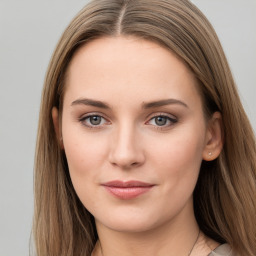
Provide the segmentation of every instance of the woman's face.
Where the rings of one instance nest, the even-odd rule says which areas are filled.
[[[63,140],[63,146],[66,154],[71,178],[77,194],[84,206],[92,213],[97,223],[113,230],[126,231],[146,231],[173,220],[179,216],[190,218],[193,214],[192,194],[196,184],[202,159],[206,157],[209,134],[202,108],[202,102],[197,87],[197,82],[190,70],[174,54],[155,43],[133,37],[113,37],[97,39],[81,47],[73,57],[68,70],[61,128]]]

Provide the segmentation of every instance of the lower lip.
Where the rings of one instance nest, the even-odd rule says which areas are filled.
[[[104,186],[106,190],[116,197],[120,199],[122,199],[126,200],[135,198],[151,190],[153,186],[139,187],[118,187]]]

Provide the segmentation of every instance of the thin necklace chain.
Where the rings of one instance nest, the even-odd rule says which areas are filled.
[[[189,256],[190,256],[199,238],[200,232],[200,228],[196,239],[188,255]],[[101,255],[104,256],[103,251],[100,243],[101,253]]]
[[[192,247],[192,248],[189,253],[188,256],[190,256],[198,240],[200,233],[200,228],[196,239]]]

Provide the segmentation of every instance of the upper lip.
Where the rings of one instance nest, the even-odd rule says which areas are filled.
[[[128,188],[131,187],[149,187],[155,185],[153,184],[148,183],[135,180],[126,181],[114,180],[112,181],[110,181],[102,184],[103,186],[114,187]]]

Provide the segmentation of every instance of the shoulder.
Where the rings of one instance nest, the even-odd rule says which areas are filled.
[[[232,251],[231,247],[227,244],[223,244],[219,246],[208,255],[209,256],[239,256],[233,251]]]

